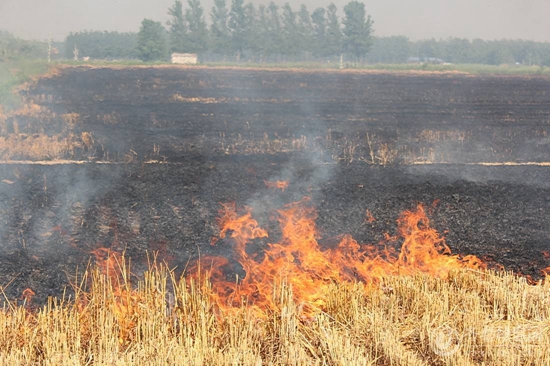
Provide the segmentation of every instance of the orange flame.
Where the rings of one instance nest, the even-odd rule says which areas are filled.
[[[26,290],[23,290],[20,300],[24,301],[27,306],[29,306],[30,305],[33,298],[36,294],[32,289],[28,288],[24,289]]]
[[[546,276],[550,276],[550,266],[547,267],[541,270],[541,275]],[[550,261],[550,252],[548,251],[543,251],[542,254],[545,261]]]
[[[106,275],[112,282],[114,284],[120,283],[120,267],[122,263],[122,256],[118,253],[108,248],[99,248],[90,252],[90,253],[94,255],[96,263],[102,274]]]
[[[264,181],[264,185],[265,184],[267,188],[274,189],[279,189],[284,192],[288,187],[289,186],[289,182],[287,181]]]
[[[123,273],[125,264],[123,255],[108,248],[99,248],[90,252],[95,256],[96,264],[103,275],[105,275],[109,280],[112,288],[113,300],[111,304],[113,312],[117,316],[120,332],[119,338],[120,342],[127,340],[128,333],[135,325],[135,318],[134,320],[135,308],[139,300],[137,291],[131,288],[128,279],[124,277],[129,274]]]
[[[461,257],[452,254],[442,237],[431,226],[424,207],[420,205],[413,211],[405,211],[398,220],[398,238],[402,243],[400,252],[388,245],[378,246],[360,244],[347,234],[335,248],[324,250],[319,247],[316,223],[317,211],[306,197],[301,201],[287,205],[283,210],[278,211],[278,219],[282,234],[281,240],[277,243],[268,244],[262,259],[258,260],[246,250],[255,238],[268,238],[268,233],[260,227],[249,209],[242,215],[238,215],[234,204],[222,205],[221,216],[218,221],[220,228],[220,238],[230,237],[234,242],[234,259],[244,268],[245,276],[240,281],[226,280],[225,271],[231,262],[225,257],[204,257],[190,272],[195,276],[201,273],[212,281],[213,299],[222,310],[230,310],[248,304],[260,312],[276,308],[273,286],[284,281],[292,287],[295,300],[312,309],[323,306],[325,293],[332,282],[360,281],[368,288],[376,285],[384,276],[426,273],[442,278],[446,278],[451,269],[466,268],[485,268],[484,262],[474,256]]]
[[[372,223],[376,221],[376,220],[369,209],[367,209],[366,212],[365,217],[366,215],[365,222],[368,223]]]

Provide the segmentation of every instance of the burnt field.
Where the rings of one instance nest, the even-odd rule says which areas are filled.
[[[273,213],[287,204],[310,196],[318,214],[319,244],[326,249],[337,244],[345,233],[362,243],[381,244],[386,234],[395,235],[399,215],[421,203],[427,206],[433,226],[444,235],[453,253],[475,255],[492,264],[537,278],[550,263],[547,252],[550,248],[550,175],[549,170],[550,80],[543,78],[476,76],[453,74],[403,74],[188,68],[147,68],[105,69],[69,68],[37,81],[21,92],[26,106],[0,119],[5,142],[0,172],[0,283],[9,299],[18,298],[26,287],[35,291],[37,304],[51,295],[59,295],[78,269],[106,254],[106,250],[128,253],[137,277],[147,262],[146,253],[158,252],[159,258],[181,271],[199,256],[220,255],[231,257],[233,243],[228,239],[211,242],[219,233],[216,221],[221,203],[236,202],[237,207],[250,206],[260,224],[270,232],[270,237],[253,243],[257,252],[282,234]],[[288,181],[287,189],[268,188],[269,182]]]

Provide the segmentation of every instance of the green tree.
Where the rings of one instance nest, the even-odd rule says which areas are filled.
[[[261,35],[261,31],[258,26],[257,15],[256,9],[252,3],[248,3],[245,7],[244,11],[245,15],[245,29],[244,33],[246,42],[245,42],[247,50],[253,53],[253,55],[258,54],[260,49],[259,44],[259,36]]]
[[[187,45],[186,43],[188,35],[187,32],[188,32],[187,25],[183,12],[183,6],[181,0],[175,0],[174,5],[167,11],[171,18],[167,23],[169,27],[169,31],[170,49],[173,52],[183,53],[187,51]]]
[[[259,56],[260,62],[265,62],[265,57],[269,54],[270,46],[270,22],[268,16],[268,10],[264,5],[260,5],[255,15],[255,17],[253,29],[253,33],[251,34],[250,43],[252,51]]]
[[[288,2],[283,6],[282,21],[282,44],[281,53],[287,55],[293,56],[297,54],[299,50],[299,35],[296,14],[292,9]]]
[[[539,52],[540,58],[540,66],[543,67],[550,67],[550,43],[546,42],[547,43],[539,43],[537,44],[537,48]]]
[[[485,63],[486,43],[484,40],[478,39],[474,39],[471,43],[471,49],[470,47],[471,53],[470,58],[470,62],[477,64],[481,64]]]
[[[339,18],[337,14],[337,8],[332,2],[327,8],[327,25],[324,51],[323,55],[328,56],[339,55],[342,51],[342,31],[340,27],[340,23]]]
[[[281,55],[283,51],[284,45],[282,30],[279,13],[279,8],[272,0],[266,9],[267,31],[266,47],[265,48],[267,55]]]
[[[440,44],[436,40],[432,38],[433,39],[424,40],[416,42],[415,48],[415,52],[416,56],[420,58],[421,60],[425,60],[429,58],[440,58]]]
[[[244,0],[232,0],[232,3],[229,18],[229,27],[231,35],[233,50],[237,55],[237,58],[240,59],[247,45],[246,22],[246,17],[244,5]]]
[[[311,17],[309,12],[306,6],[302,4],[300,10],[298,14],[298,33],[299,39],[298,43],[300,48],[304,53],[308,53],[314,50],[314,30]]]
[[[208,48],[208,30],[204,15],[204,10],[199,0],[188,0],[189,8],[186,9],[185,16],[188,26],[188,35],[186,44],[187,46],[187,52],[196,53],[200,53],[205,52]]]
[[[390,37],[374,37],[372,47],[368,55],[369,62],[378,63],[387,63],[391,64],[400,63],[405,63],[411,55],[410,46],[410,42],[408,38],[404,36],[392,36]]]
[[[471,49],[471,44],[468,39],[450,38],[444,41],[441,41],[442,45],[442,51],[440,55],[440,58],[447,62],[458,63],[468,63],[470,60]]]
[[[228,11],[225,0],[214,0],[214,5],[211,14],[211,22],[212,20],[210,31],[211,46],[214,53],[217,53],[225,56],[229,54],[231,50],[230,43],[230,34],[228,26]]]
[[[70,33],[65,40],[65,56],[68,58],[73,58],[73,51],[75,47],[78,48],[80,57],[90,57],[94,59],[107,59],[111,58],[124,59],[128,59],[137,58],[136,50],[138,37],[137,33],[128,33],[91,31],[83,31],[85,32]]]
[[[156,22],[149,19],[143,19],[138,35],[138,56],[141,60],[146,62],[149,61],[166,59],[167,55],[167,47],[166,43],[165,30],[160,22]]]
[[[361,61],[368,52],[372,44],[372,26],[373,22],[370,16],[366,17],[365,5],[357,1],[350,1],[344,8],[345,17],[343,21],[344,26],[343,31],[344,36],[343,43],[343,47],[345,52],[353,56],[357,60]]]
[[[513,63],[513,57],[510,50],[502,45],[503,42],[495,41],[487,42],[487,51],[488,51],[485,64],[486,63],[490,65],[497,65]],[[530,65],[533,61],[529,61]]]
[[[325,51],[326,37],[327,27],[326,12],[324,8],[318,8],[313,11],[311,16],[313,28],[313,36],[314,40],[313,49],[315,56],[325,56]]]
[[[46,57],[48,47],[46,42],[30,41],[21,39],[16,37],[9,32],[0,30],[0,62],[8,59],[27,58],[29,59],[42,58]]]

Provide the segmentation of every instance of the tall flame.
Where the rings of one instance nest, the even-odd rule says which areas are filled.
[[[129,331],[135,326],[136,320],[134,319],[135,309],[139,301],[139,292],[130,287],[128,267],[126,265],[125,260],[123,255],[108,248],[99,248],[90,252],[95,256],[96,264],[101,273],[108,279],[109,292],[113,295],[108,304],[116,316],[120,326],[119,331],[119,341],[122,342],[126,340]]]
[[[108,248],[101,247],[89,252],[94,255],[96,264],[100,270],[102,274],[109,278],[111,280],[112,284],[118,287],[121,282],[122,282],[120,278],[121,274],[120,268],[123,262],[121,254],[112,250]]]
[[[548,266],[540,271],[541,275],[544,276],[550,276],[550,266]],[[544,251],[543,250],[542,255],[544,259],[547,263],[550,262],[550,252],[548,251]]]
[[[278,212],[278,220],[282,235],[280,242],[267,244],[263,258],[249,254],[246,248],[256,239],[269,237],[267,231],[261,228],[249,209],[242,215],[238,214],[234,204],[223,204],[218,221],[221,239],[231,238],[234,244],[234,258],[243,268],[246,276],[238,281],[226,279],[225,270],[230,264],[230,260],[223,257],[204,257],[190,271],[192,275],[205,275],[211,280],[214,300],[221,309],[230,310],[245,304],[262,311],[276,308],[274,297],[274,285],[284,282],[292,286],[295,300],[312,309],[323,306],[325,293],[332,282],[357,281],[364,283],[366,289],[376,285],[384,276],[399,275],[410,275],[421,272],[445,279],[451,269],[485,267],[484,263],[475,256],[460,257],[452,254],[444,239],[431,227],[424,206],[418,205],[414,211],[405,211],[398,219],[398,236],[387,240],[397,239],[402,241],[400,252],[390,245],[361,245],[349,235],[345,235],[336,247],[324,250],[319,246],[316,226],[317,212],[310,199],[306,198],[301,201],[290,204]]]
[[[36,294],[31,288],[27,288],[23,290],[21,295],[20,300],[24,301],[25,304],[27,308],[30,307],[32,300]]]

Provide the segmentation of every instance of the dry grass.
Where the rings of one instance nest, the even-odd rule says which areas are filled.
[[[59,116],[65,125],[62,131],[54,135],[45,133],[45,126],[56,118],[56,114],[36,104],[32,101],[25,102],[17,109],[4,113],[0,104],[0,160],[6,161],[15,160],[54,160],[72,158],[78,150],[90,151],[94,144],[93,134],[89,132],[73,133],[73,128],[80,120],[80,115],[76,113],[63,114]]]
[[[108,114],[99,115],[97,116],[98,120],[104,121],[103,122],[104,124],[109,125],[114,125],[119,123],[121,118],[119,114],[116,112],[112,112]]]
[[[468,139],[472,138],[472,132],[459,130],[427,130],[426,129],[418,133],[417,140],[418,141],[436,142],[443,141],[458,141],[462,143]]]
[[[66,113],[68,114],[63,114],[61,115],[61,119],[72,128],[75,125],[80,121],[80,114],[76,113]]]
[[[180,94],[173,94],[170,100],[171,102],[192,103],[210,104],[229,103],[250,103],[252,102],[281,104],[282,103],[292,103],[296,101],[289,98],[278,97],[280,98],[268,98],[270,99],[260,98],[236,97],[205,98],[203,97],[186,97]],[[195,87],[192,84],[182,83],[186,86],[191,87]],[[204,81],[199,81],[199,86],[205,86],[200,83]],[[262,81],[262,84],[266,84],[268,82]],[[304,83],[299,86],[303,88]]]
[[[332,130],[329,130],[326,139],[327,146],[338,152],[332,156],[333,160],[347,163],[349,164],[358,161],[364,162],[368,164],[387,166],[397,164],[399,160],[399,156],[400,152],[397,147],[395,142],[385,142],[374,134],[370,133],[366,134],[364,139],[352,138],[343,138],[342,141],[333,141],[331,134]]]
[[[185,97],[179,94],[173,94],[170,100],[171,101],[175,102],[190,103],[195,103],[210,104],[224,102],[226,101],[223,98],[219,100],[215,98],[209,98],[189,97]]]
[[[14,116],[24,117],[31,118],[39,118],[43,116],[47,111],[42,107],[32,102],[28,103],[25,103],[18,109],[12,112],[11,115]]]
[[[366,292],[361,284],[334,284],[325,295],[324,307],[311,316],[304,316],[301,311],[303,304],[295,303],[291,288],[282,284],[274,290],[279,308],[259,316],[257,312],[245,308],[222,314],[213,304],[208,282],[178,281],[167,269],[153,265],[133,287],[130,283],[130,271],[121,263],[119,275],[101,271],[97,269],[87,271],[84,277],[79,279],[76,294],[77,301],[52,300],[38,311],[30,312],[25,305],[8,305],[0,314],[0,364],[88,365],[336,365],[542,365],[550,361],[550,284],[531,286],[523,279],[509,274],[481,273],[468,271],[454,272],[445,280],[422,276],[385,278],[377,289]]]
[[[273,138],[264,133],[263,139],[255,138],[257,139],[244,137],[240,133],[236,136],[226,136],[224,132],[220,133],[219,144],[214,150],[222,153],[226,155],[244,155],[267,154],[273,154],[294,152],[301,151],[310,151],[316,148],[314,144],[308,141],[306,136],[302,135],[300,137],[284,138]],[[203,140],[197,140],[194,144],[195,148],[206,148],[209,141]]]
[[[65,136],[60,135],[50,136],[43,134],[36,134],[32,135],[22,134],[12,134],[5,136],[0,136],[0,160],[6,160],[4,161],[26,159],[35,160],[68,158],[73,157],[78,149],[91,150],[94,141],[91,133],[83,132],[79,138],[71,132]]]

